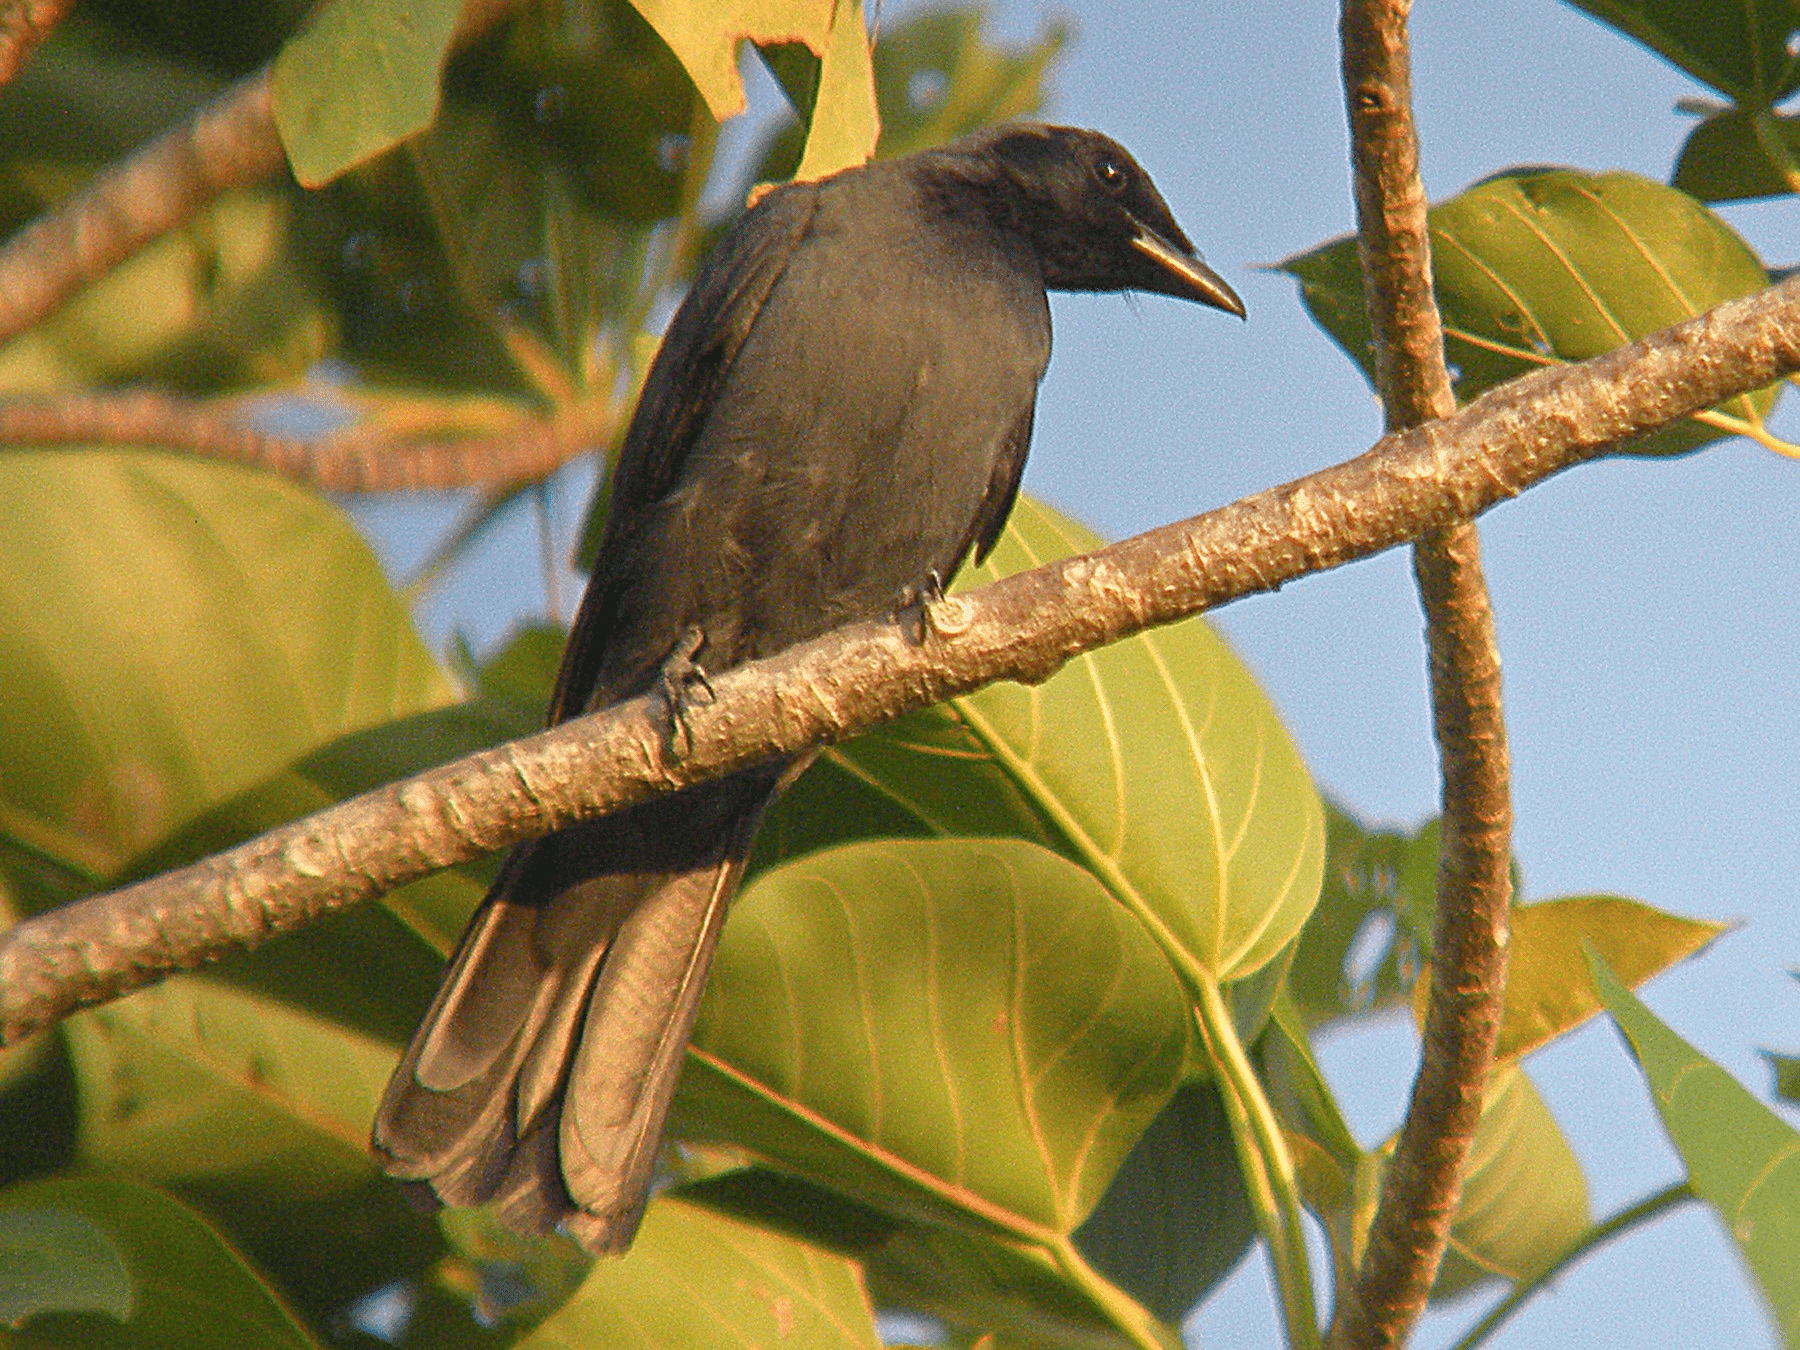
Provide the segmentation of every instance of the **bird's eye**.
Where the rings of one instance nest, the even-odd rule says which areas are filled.
[[[1100,159],[1096,167],[1096,175],[1103,187],[1109,192],[1116,194],[1124,191],[1128,183],[1128,175],[1122,166],[1113,158]]]

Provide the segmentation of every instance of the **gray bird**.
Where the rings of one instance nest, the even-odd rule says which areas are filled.
[[[1147,175],[1118,143],[1088,130],[1010,123],[939,148],[772,190],[725,235],[671,322],[620,454],[606,533],[566,650],[548,719],[552,723],[682,681],[692,661],[715,674],[855,621],[880,617],[992,548],[1016,497],[1052,336],[1046,289],[1158,291],[1244,316],[1241,300],[1197,255]],[[736,774],[515,848],[463,937],[440,990],[388,1087],[374,1124],[373,1145],[389,1173],[426,1184],[445,1205],[493,1204],[502,1222],[527,1233],[564,1228],[597,1254],[628,1247],[647,1203],[664,1122],[723,920],[764,810],[803,759]]]

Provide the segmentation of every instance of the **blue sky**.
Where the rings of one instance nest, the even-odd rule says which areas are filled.
[[[1619,892],[1677,912],[1742,924],[1699,958],[1646,987],[1652,1008],[1761,1095],[1769,1090],[1759,1046],[1800,1052],[1800,917],[1789,895],[1800,872],[1800,530],[1800,464],[1738,441],[1674,462],[1611,461],[1577,469],[1488,514],[1482,528],[1505,669],[1520,858],[1530,900],[1591,891]],[[1321,3],[1116,5],[1005,0],[993,31],[1024,38],[1057,14],[1074,21],[1074,40],[1053,72],[1047,116],[1118,136],[1153,174],[1188,233],[1249,305],[1249,324],[1158,298],[1056,297],[1056,355],[1043,388],[1027,487],[1114,538],[1177,519],[1360,453],[1380,432],[1367,384],[1305,315],[1287,278],[1255,269],[1353,228],[1334,6]],[[1415,88],[1426,186],[1435,200],[1507,165],[1556,163],[1666,177],[1690,122],[1673,103],[1706,92],[1652,54],[1554,0],[1437,0],[1414,11]],[[1397,551],[1226,609],[1216,619],[1276,700],[1323,788],[1365,820],[1412,825],[1437,809],[1421,627],[1406,554]],[[1692,1207],[1589,1259],[1511,1323],[1498,1347],[1775,1345],[1756,1296],[1711,1214]],[[1680,1172],[1617,1033],[1603,1021],[1532,1059],[1529,1069],[1582,1158],[1599,1216],[1673,1181]],[[543,603],[535,540],[523,519],[497,536],[423,615],[434,646],[454,627],[485,645]],[[1417,1051],[1409,1026],[1400,1021],[1325,1046],[1326,1063],[1365,1144],[1397,1124]],[[1278,1324],[1260,1262],[1251,1261],[1191,1324],[1196,1341],[1217,1350],[1278,1345]],[[1780,201],[1725,211],[1770,264],[1800,262],[1800,207]],[[417,508],[361,510],[390,558],[423,548]],[[1470,1304],[1428,1321],[1416,1345],[1448,1345],[1475,1314]],[[570,478],[556,512],[571,521],[586,487]],[[1800,439],[1800,414],[1778,412],[1775,429]]]

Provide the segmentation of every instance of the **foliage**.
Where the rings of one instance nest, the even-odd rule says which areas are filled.
[[[1178,1325],[1259,1239],[1281,1245],[1304,1204],[1327,1226],[1340,1276],[1359,1257],[1391,1141],[1364,1148],[1348,1130],[1311,1051],[1321,1029],[1413,1005],[1430,961],[1438,834],[1371,829],[1320,799],[1271,705],[1213,631],[1196,620],[1084,656],[1040,687],[994,686],[827,751],[771,814],[720,952],[676,1105],[670,1181],[628,1258],[593,1267],[564,1239],[518,1240],[474,1214],[417,1215],[363,1148],[375,1099],[486,876],[455,870],[241,958],[88,1013],[0,1062],[0,1316],[44,1345],[199,1345],[202,1322],[239,1345],[747,1345],[875,1346],[878,1307],[932,1314],[957,1345],[1172,1346]],[[230,193],[0,351],[0,393],[61,393],[147,381],[209,399],[264,397],[285,416],[456,434],[582,403],[628,406],[654,347],[649,331],[752,182],[909,151],[1038,106],[1063,30],[1012,50],[986,39],[979,10],[927,11],[886,26],[871,59],[857,4],[802,0],[703,8],[664,0],[545,0],[458,42],[455,4],[329,4],[256,8],[119,1],[81,10],[1,94],[0,217],[10,230],[260,61],[275,60],[276,111],[298,184]],[[424,650],[395,591],[333,501],[248,471],[144,449],[10,450],[0,460],[0,899],[16,917],[184,860],[535,724],[561,635],[542,628],[450,675]],[[1703,202],[1795,190],[1793,120],[1774,109],[1800,82],[1776,0],[1582,5],[1731,98],[1693,131],[1669,185],[1569,169],[1504,173],[1434,208],[1437,283],[1464,399],[1537,364],[1579,359],[1765,284],[1765,267]],[[1799,1210],[1788,1128],[1651,1018],[1624,990],[1696,951],[1719,930],[1613,895],[1518,905],[1503,1039],[1437,1298],[1499,1279],[1524,1291],[1593,1232],[1581,1170],[1521,1062],[1605,1007],[1630,1037],[1698,1193],[1722,1212],[1794,1344]],[[1353,242],[1337,240],[1286,262],[1311,313],[1360,362],[1369,343]],[[735,166],[714,163],[716,118],[735,112],[742,43],[753,43],[798,111]],[[1076,524],[1027,499],[975,584],[1097,543]],[[1767,390],[1629,447],[1669,455],[1739,433],[1770,443]],[[484,501],[458,540],[530,494]],[[1795,1060],[1770,1056],[1791,1099]]]

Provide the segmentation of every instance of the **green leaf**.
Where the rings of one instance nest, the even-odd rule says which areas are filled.
[[[448,701],[452,694],[360,534],[324,499],[262,474],[155,453],[31,450],[0,456],[0,514],[13,522],[0,537],[0,629],[14,636],[0,651],[0,757],[8,768],[0,793],[6,811],[68,833],[95,852],[102,871],[334,735]]]
[[[972,1233],[919,1224],[906,1226],[866,1259],[865,1270],[871,1292],[880,1305],[933,1315],[966,1334],[950,1344],[986,1349],[981,1337],[994,1335],[994,1345],[1012,1350],[1142,1350],[1143,1341],[1126,1336],[1109,1318],[1105,1308],[1038,1251]],[[1162,1333],[1170,1347],[1178,1343],[1172,1331]]]
[[[1578,1026],[1602,1008],[1589,978],[1583,949],[1591,946],[1628,987],[1635,987],[1713,941],[1727,926],[1674,916],[1621,896],[1596,895],[1573,897],[1514,907],[1505,1013],[1495,1054],[1501,1059],[1518,1058]]]
[[[1516,1283],[1531,1279],[1586,1230],[1590,1219],[1588,1193],[1579,1163],[1565,1137],[1529,1078],[1515,1065],[1499,1066],[1490,1078],[1481,1117],[1464,1174],[1462,1195],[1450,1236],[1450,1250],[1434,1291],[1434,1297],[1448,1297],[1490,1275]]]
[[[1140,1138],[1089,1218],[1075,1234],[1077,1245],[1095,1268],[1166,1322],[1178,1323],[1235,1268],[1257,1235],[1226,1113],[1216,1082],[1184,1084]]]
[[[133,1316],[134,1292],[122,1252],[105,1231],[77,1212],[56,1206],[31,1207],[8,1204],[9,1197],[0,1192],[0,1325],[15,1327],[42,1313],[71,1312],[101,1313],[123,1323]]]
[[[1767,1299],[1784,1345],[1800,1345],[1800,1135],[1720,1068],[1672,1031],[1618,981],[1598,954],[1590,952],[1589,959],[1596,986],[1639,1061],[1666,1132],[1685,1162],[1691,1187],[1716,1211]]]
[[[274,118],[297,179],[306,187],[321,187],[354,165],[371,158],[429,126],[438,108],[440,76],[461,7],[460,0],[331,0],[315,12],[306,27],[285,45],[273,68]]]
[[[766,1230],[748,1226],[668,1196],[653,1202],[629,1254],[620,1260],[597,1262],[571,1300],[518,1344],[519,1350],[573,1350],[604,1346],[611,1350],[660,1350],[677,1345],[686,1350],[740,1350],[747,1346],[778,1345],[788,1350],[874,1350],[881,1344],[856,1266],[847,1259]]]
[[[318,1345],[277,1296],[204,1218],[170,1197],[148,1187],[115,1179],[86,1178],[34,1181],[0,1193],[0,1216],[52,1212],[74,1218],[104,1241],[106,1262],[120,1264],[131,1295],[124,1325],[92,1314],[42,1316],[29,1328],[31,1345],[70,1350],[310,1350]]]
[[[1708,116],[1689,134],[1678,156],[1671,185],[1707,203],[1791,194],[1800,182],[1800,117],[1732,107]]]
[[[347,731],[449,701],[453,692],[423,646],[366,544],[339,511],[311,493],[252,471],[139,451],[30,451],[0,455],[0,514],[10,522],[0,546],[0,629],[11,636],[0,652],[0,760],[7,764],[0,805],[7,812],[66,832],[95,852],[102,872],[303,753]]]
[[[1274,959],[1301,930],[1319,894],[1324,852],[1323,811],[1299,753],[1252,676],[1206,624],[1188,620],[1079,657],[1041,686],[998,684],[954,702],[958,715],[1064,838],[1071,854],[1135,914],[1176,962],[1221,982],[1243,979]],[[959,581],[964,589],[1098,545],[1097,537],[1034,500],[1022,497],[993,555]]]
[[[1432,208],[1429,217],[1434,276],[1458,398],[1463,401],[1533,368],[1589,358],[1768,285],[1767,273],[1750,248],[1726,223],[1684,193],[1629,174],[1552,169],[1515,172],[1489,179]],[[1372,369],[1371,340],[1354,240],[1346,237],[1278,265],[1301,282],[1303,299],[1313,316],[1367,373]],[[1638,455],[1683,453],[1736,433],[1774,444],[1764,422],[1776,395],[1773,389],[1750,394],[1623,446]]]
[[[1783,1055],[1766,1051],[1764,1055],[1774,1073],[1774,1091],[1777,1096],[1790,1102],[1800,1104],[1800,1057]]]
[[[82,1095],[81,1156],[88,1164],[164,1181],[211,1180],[253,1185],[294,1199],[336,1193],[364,1182],[373,1173],[365,1142],[376,1104],[397,1058],[397,1047],[370,1040],[321,1019],[201,977],[178,977],[70,1020],[67,1028]]]
[[[1760,108],[1780,101],[1800,87],[1800,64],[1787,46],[1798,24],[1792,0],[1568,0],[1572,4],[1639,41],[1697,79],[1747,105]]]
[[[875,841],[830,849],[766,872],[737,899],[700,1012],[677,1108],[676,1134],[725,1139],[879,1209],[1046,1242],[1083,1221],[1142,1131],[1165,1104],[1185,1061],[1189,1027],[1178,985],[1157,949],[1088,874],[1042,848],[1014,840]]]

